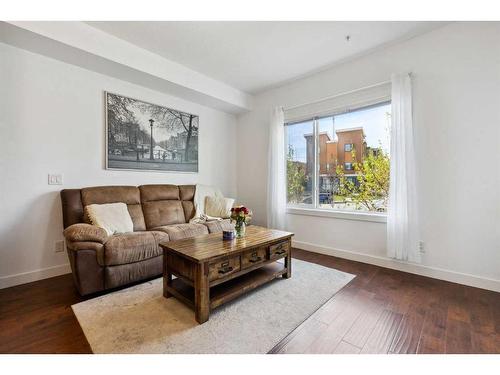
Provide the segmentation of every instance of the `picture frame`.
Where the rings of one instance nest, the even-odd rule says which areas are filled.
[[[109,170],[147,171],[185,173],[198,173],[198,150],[199,116],[160,105],[114,93],[104,90],[105,114],[105,168]]]

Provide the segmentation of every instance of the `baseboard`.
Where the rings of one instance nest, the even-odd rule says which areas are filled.
[[[17,274],[0,277],[0,289],[36,281],[69,273],[71,272],[71,269],[69,263],[68,264],[64,264],[40,269]]]
[[[457,283],[474,287],[500,292],[500,280],[491,279],[444,269],[399,261],[387,258],[340,249],[333,248],[300,241],[293,240],[293,246],[300,249],[308,251],[366,263],[397,270],[429,277]],[[36,281],[65,274],[70,273],[71,269],[69,264],[59,265],[27,272],[0,277],[0,289]]]
[[[293,247],[308,251],[366,263],[419,275],[452,282],[493,291],[500,292],[500,280],[491,279],[469,274],[418,264],[399,261],[388,258],[328,247],[300,241],[292,241]]]

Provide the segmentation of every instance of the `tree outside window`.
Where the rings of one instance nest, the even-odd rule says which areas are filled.
[[[306,122],[286,125],[287,143],[287,200],[289,205],[306,205],[315,208],[355,211],[386,212],[389,187],[390,159],[389,140],[390,118],[390,102],[333,116],[314,119]],[[313,191],[317,191],[317,196],[313,196]]]

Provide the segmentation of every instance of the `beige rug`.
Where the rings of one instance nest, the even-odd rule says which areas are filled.
[[[344,286],[356,276],[311,263],[293,260],[292,279],[278,279],[213,311],[208,322],[200,325],[195,322],[193,311],[174,298],[165,299],[162,295],[162,278],[79,303],[72,306],[74,312],[94,353],[266,353]]]

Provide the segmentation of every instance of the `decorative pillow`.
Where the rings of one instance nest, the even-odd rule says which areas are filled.
[[[235,200],[230,198],[219,197],[211,196],[207,196],[205,199],[205,214],[212,217],[229,218],[231,214],[231,209],[233,205]]]
[[[102,228],[106,231],[108,235],[112,235],[116,233],[122,233],[133,232],[133,223],[125,203],[112,203],[110,204],[93,204],[85,206],[85,211],[89,219],[92,224]]]

